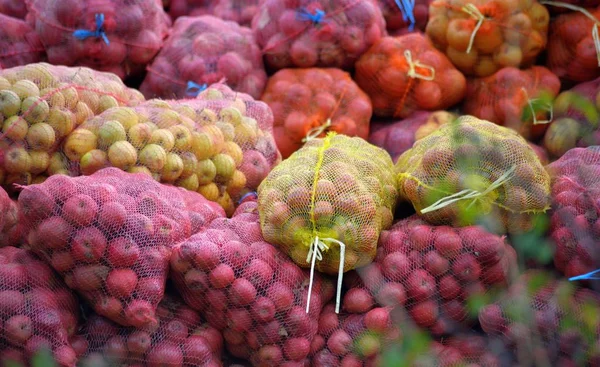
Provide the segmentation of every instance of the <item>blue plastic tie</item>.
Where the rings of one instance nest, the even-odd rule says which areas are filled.
[[[207,89],[207,84],[205,83],[201,85],[196,83],[192,81],[188,81],[187,84],[186,91],[186,95],[193,97],[198,97],[199,93]]]
[[[411,22],[408,27],[409,31],[413,31],[415,26],[416,22],[414,15],[415,0],[395,0],[396,5],[398,6],[402,14],[403,20]]]
[[[323,22],[324,21],[325,13],[323,10],[317,9],[314,14],[312,14],[307,10],[303,8],[299,10],[298,9],[297,18],[298,19],[304,21],[310,21],[314,24],[319,24]]]
[[[255,196],[253,197],[258,198],[257,192],[253,191],[251,192],[249,192],[242,196],[238,201],[238,205],[244,201],[247,198],[251,196]]]
[[[83,40],[90,37],[102,38],[107,45],[111,44],[110,43],[106,34],[103,28],[104,21],[105,17],[103,13],[98,13],[100,14],[95,14],[96,30],[92,31],[87,30],[83,29],[75,30],[72,35],[78,39]]]
[[[569,281],[584,280],[600,280],[600,277],[598,276],[594,277],[596,276],[593,275],[600,272],[600,269],[598,269],[588,273],[577,276],[576,276],[569,278]]]

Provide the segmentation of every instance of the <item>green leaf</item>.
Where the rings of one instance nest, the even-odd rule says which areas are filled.
[[[50,350],[44,348],[34,355],[31,362],[32,367],[56,367],[56,364],[54,360]]]

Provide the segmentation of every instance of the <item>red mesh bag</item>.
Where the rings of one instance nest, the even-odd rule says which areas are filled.
[[[4,210],[0,214],[0,247],[10,246],[19,247],[22,243],[24,226],[19,222],[18,207],[17,202],[9,199],[6,202],[4,198],[0,198],[0,201],[4,201]],[[0,188],[0,197],[2,197],[3,189]],[[2,208],[3,204],[0,202],[0,208]]]
[[[109,71],[123,79],[127,76],[140,73],[159,51],[168,32],[170,20],[164,11],[160,0],[27,0],[28,10],[27,20],[34,27],[46,49],[49,63],[70,66],[77,65],[86,66],[102,71]]]
[[[233,21],[243,26],[250,26],[253,17],[256,13],[258,9],[259,0],[214,0],[210,1],[204,0],[170,0],[169,13],[173,19],[182,16],[214,15],[214,16],[224,20]]]
[[[434,110],[447,109],[461,101],[465,97],[466,87],[466,79],[452,64],[444,54],[434,48],[429,39],[418,32],[397,37],[384,37],[359,58],[356,64],[356,82],[369,96],[373,104],[373,113],[378,116],[408,117],[411,113],[417,110]]]
[[[0,4],[0,69],[13,67],[42,61],[45,57],[45,50],[36,32],[25,21],[2,14],[2,4]]]
[[[171,277],[186,303],[200,312],[210,325],[222,331],[227,349],[233,356],[250,360],[254,366],[272,366],[287,363],[300,364],[306,362],[312,340],[317,332],[319,316],[323,305],[333,297],[333,286],[329,281],[316,275],[308,305],[308,295],[309,275],[292,262],[287,256],[265,241],[261,235],[258,213],[247,210],[229,219],[218,219],[213,221],[208,229],[182,242],[175,248],[171,257]],[[256,207],[257,203],[248,201],[248,205]]]
[[[369,130],[369,124],[372,114],[372,109],[370,99],[356,84],[348,73],[338,69],[330,68],[311,68],[307,69],[286,69],[278,71],[270,78],[261,99],[267,103],[274,113],[274,129],[277,145],[284,159],[301,147],[306,141],[316,137],[323,137],[329,131],[333,131],[350,136],[358,136],[366,140]]]
[[[536,140],[542,137],[552,119],[552,107],[551,102],[560,92],[560,81],[557,76],[545,67],[534,66],[523,71],[513,67],[503,68],[488,77],[471,79],[467,82],[467,91],[462,112],[486,120],[511,128],[517,131],[527,139]],[[539,98],[543,96],[545,101]]]
[[[26,6],[25,1],[11,0],[0,0],[0,13],[7,15],[14,18],[23,19],[27,16],[27,10]]]
[[[67,285],[78,292],[94,309],[97,313],[125,326],[143,327],[156,322],[156,306],[163,296],[172,245],[191,236],[192,225],[185,203],[178,189],[160,184],[141,174],[131,174],[109,167],[92,175],[73,178],[61,175],[52,176],[42,184],[25,187],[19,197],[19,209],[22,220],[28,229],[27,241],[34,251],[41,254],[64,279]],[[203,211],[207,222],[224,214],[216,205]]]
[[[390,34],[397,35],[417,30],[424,31],[429,17],[428,8],[432,0],[377,0],[385,20],[387,29]]]
[[[501,68],[510,66],[521,68],[532,66],[537,57],[546,46],[549,17],[548,9],[535,0],[529,1],[481,0],[434,0],[429,7],[429,21],[426,27],[426,32],[436,47],[444,52],[458,69],[468,76],[484,77],[492,74]]]
[[[495,367],[506,366],[507,361],[512,361],[506,357],[513,357],[507,349],[497,343],[495,339],[471,332],[467,333],[453,335],[440,341],[433,341],[428,345],[426,353],[417,356],[414,366],[438,366],[442,367],[457,366],[480,367]]]
[[[97,365],[102,362],[112,365],[178,366],[222,366],[221,359],[223,344],[223,339],[219,331],[207,324],[198,313],[186,305],[176,297],[171,295],[165,295],[157,307],[157,322],[144,328],[124,327],[96,314],[91,315],[86,321],[81,331],[73,343],[81,355],[81,362],[87,365]]]
[[[78,300],[55,274],[50,267],[29,251],[12,247],[0,248],[1,273],[0,278],[0,319],[3,323],[2,338],[0,342],[0,365],[9,366],[9,360],[22,366],[31,365],[31,357],[41,350],[50,348],[53,357],[57,365],[65,367],[75,367],[77,360],[75,351],[68,340],[76,333],[79,314]]]
[[[258,42],[264,53],[266,65],[275,70],[291,67],[334,67],[351,70],[359,56],[382,37],[386,35],[385,21],[375,0],[344,0],[340,1],[324,0],[297,0],[291,1],[265,0],[260,3],[259,8],[252,21],[252,26]]]
[[[257,99],[263,91],[267,78],[262,59],[262,55],[249,28],[240,26],[236,23],[222,20],[212,16],[201,16],[199,17],[182,17],[175,22],[172,32],[159,53],[148,69],[148,73],[140,88],[146,97],[175,98],[188,98],[197,96],[201,90],[205,89],[207,84],[213,84],[223,79],[233,90],[249,94]]]

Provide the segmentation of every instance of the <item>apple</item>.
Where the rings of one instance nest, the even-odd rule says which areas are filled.
[[[86,263],[95,263],[100,261],[104,254],[107,244],[106,238],[102,232],[95,227],[86,227],[77,231],[74,235],[71,241],[71,253],[74,260]]]
[[[5,119],[2,126],[2,133],[4,134],[4,138],[10,139],[14,141],[23,141],[27,135],[29,127],[28,122],[20,116],[12,116]]]
[[[120,298],[125,298],[129,297],[137,286],[138,279],[137,275],[133,270],[129,269],[113,269],[108,275],[106,279],[106,288],[109,294],[115,297]]]
[[[109,268],[105,266],[99,265],[85,265],[77,267],[73,270],[74,284],[76,289],[80,291],[92,291],[100,289],[103,285],[104,281],[109,273]]]
[[[19,314],[11,317],[6,320],[4,324],[4,331],[7,341],[11,344],[18,347],[24,345],[33,334],[33,324],[31,319],[28,315]]]
[[[259,185],[268,174],[271,168],[268,162],[264,156],[259,152],[255,150],[248,150],[244,152],[242,163],[239,168],[246,178],[246,183],[249,188],[258,188]]]
[[[98,147],[98,140],[96,135],[92,131],[82,128],[78,128],[69,134],[66,139],[63,146],[63,151],[70,161],[79,162],[84,154]]]
[[[126,170],[135,165],[138,159],[137,151],[133,145],[127,141],[121,140],[123,141],[117,141],[111,145],[108,149],[107,155],[109,161],[113,166],[123,170]]]
[[[14,146],[4,153],[4,169],[9,173],[21,174],[29,172],[31,170],[32,162],[31,156],[29,155],[28,151],[23,148],[17,147],[19,146]]]
[[[67,246],[69,237],[73,231],[73,227],[64,219],[62,217],[54,216],[40,222],[36,230],[38,236],[34,236],[39,240],[32,244],[33,246],[41,248],[47,247],[48,249],[59,250]]]
[[[68,199],[63,206],[63,217],[75,225],[82,226],[87,226],[91,224],[97,216],[98,210],[98,205],[90,196],[83,194],[78,194]]]

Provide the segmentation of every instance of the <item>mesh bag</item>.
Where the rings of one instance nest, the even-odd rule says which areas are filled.
[[[27,10],[26,6],[25,1],[8,0],[0,0],[0,13],[7,15],[14,18],[23,19],[27,16]]]
[[[570,12],[576,9],[571,8],[573,5],[578,7],[587,9],[592,8],[598,5],[597,0],[564,0],[560,1],[553,2],[549,1],[543,1],[543,4],[548,6],[548,9],[551,15],[556,15]],[[563,6],[566,4],[568,7]]]
[[[552,101],[560,92],[560,81],[557,76],[544,67],[534,66],[526,70],[522,70],[512,67],[506,67],[487,77],[471,79],[467,85],[467,92],[462,112],[515,130],[527,139],[536,140],[542,137],[552,119]]]
[[[443,124],[454,120],[457,116],[452,113],[444,111],[429,112],[427,111],[417,111],[405,119],[400,120],[391,124],[387,123],[382,123],[371,128],[369,139],[370,143],[386,150],[391,156],[394,163],[400,155],[413,146],[414,142],[428,135],[436,130]]]
[[[208,323],[222,332],[227,349],[233,356],[249,360],[255,366],[278,366],[287,363],[299,364],[305,362],[310,350],[310,344],[317,331],[319,316],[323,305],[330,300],[333,294],[333,287],[325,278],[316,277],[312,287],[312,294],[308,294],[309,275],[290,261],[288,257],[264,240],[261,234],[258,213],[254,212],[240,212],[231,219],[222,218],[213,221],[208,229],[179,244],[174,250],[171,259],[171,276],[178,290],[188,305],[197,310],[207,319]],[[247,202],[256,208],[256,203]]]
[[[202,16],[198,17],[182,17],[175,22],[172,32],[159,53],[148,69],[148,73],[140,89],[147,97],[175,98],[194,97],[208,84],[213,84],[224,78],[227,84],[237,91],[249,94],[255,98],[260,97],[265,85],[267,77],[263,66],[262,55],[249,28],[240,26],[236,23],[222,20],[212,16]]]
[[[144,328],[124,327],[96,314],[91,315],[86,321],[77,339],[83,356],[79,362],[84,365],[103,365],[97,362],[104,361],[105,365],[117,365],[174,366],[194,366],[213,367],[222,365],[221,358],[223,339],[219,331],[207,324],[198,313],[186,305],[175,296],[167,294],[158,305],[156,323]]]
[[[90,67],[102,71],[109,71],[123,79],[127,76],[140,73],[158,52],[168,31],[170,20],[164,11],[160,0],[25,0],[29,8],[28,21],[34,27],[46,49],[49,63],[69,66],[78,65]]]
[[[28,230],[27,242],[34,251],[41,254],[64,279],[67,285],[78,292],[93,308],[97,313],[125,326],[144,327],[156,322],[156,306],[163,296],[172,245],[191,235],[192,224],[179,189],[162,185],[141,174],[130,174],[114,168],[107,168],[92,175],[73,178],[62,175],[52,176],[42,184],[25,187],[19,197],[19,208],[22,219]],[[215,205],[211,210],[205,210],[206,223],[225,214]]]
[[[514,131],[471,116],[461,116],[455,122],[443,125],[435,132],[416,142],[412,148],[401,155],[396,164],[398,187],[400,198],[409,201],[423,218],[433,224],[469,225],[482,221],[491,221],[497,231],[520,232],[530,229],[534,214],[542,213],[549,209],[550,180],[547,173],[534,152],[523,138]]]
[[[434,366],[439,367],[462,366],[475,367],[493,367],[508,366],[507,360],[510,364],[512,355],[501,343],[501,341],[487,337],[472,332],[457,335],[453,335],[440,341],[433,341],[428,345],[427,352],[418,355],[413,365],[416,367]]]
[[[42,61],[45,57],[45,51],[38,36],[30,26],[22,20],[6,15],[2,14],[2,5],[0,2],[0,69],[13,67]],[[19,4],[19,1],[14,2]]]
[[[458,69],[466,75],[481,77],[489,76],[501,68],[509,66],[518,67],[529,67],[535,62],[536,58],[546,46],[549,17],[548,9],[535,0],[528,1],[477,0],[434,0],[429,7],[430,18],[425,31],[435,46],[446,54]]]
[[[13,247],[0,248],[0,262],[2,263],[0,277],[0,318],[3,324],[2,337],[0,341],[0,365],[11,366],[10,362],[23,366],[31,365],[32,356],[42,349],[50,349],[57,366],[65,367],[76,367],[76,354],[69,341],[77,330],[79,311],[77,299],[57,277],[50,267],[40,260],[31,252]]]
[[[371,103],[368,96],[358,87],[349,74],[341,70],[332,68],[310,68],[306,69],[283,69],[274,74],[269,80],[261,99],[267,103],[274,113],[274,129],[277,145],[284,159],[288,157],[302,146],[304,142],[316,137],[323,137],[328,130],[350,136],[358,136],[366,140],[369,130],[369,124],[372,114]]]
[[[0,187],[0,200],[4,204],[0,203],[0,208],[3,208],[0,214],[0,247],[11,246],[18,247],[22,244],[23,236],[23,225],[19,222],[18,207],[17,202],[9,199],[6,201],[2,194],[3,190]]]
[[[259,0],[214,0],[210,1],[204,0],[171,0],[169,7],[169,13],[173,19],[182,16],[196,16],[209,14],[224,20],[233,21],[243,26],[250,26],[253,17],[256,13],[258,9]]]
[[[128,88],[114,75],[95,71],[87,68],[74,68],[38,63],[2,70],[0,74],[0,120],[2,127],[0,134],[0,149],[2,153],[0,160],[0,184],[9,192],[14,190],[13,183],[25,185],[43,181],[47,176],[59,173],[67,174],[70,168],[57,151],[64,138],[86,119],[113,106],[138,104],[144,98],[139,92]]]
[[[411,113],[417,110],[434,110],[447,109],[461,101],[465,97],[466,87],[466,79],[451,63],[445,55],[434,48],[430,41],[423,35],[418,32],[396,37],[384,37],[357,60],[355,80],[358,84],[369,96],[373,104],[373,113],[378,116],[408,117]]]
[[[528,145],[533,149],[541,163],[544,166],[548,165],[550,162],[548,153],[546,149],[542,146],[529,142],[528,141]]]
[[[388,32],[394,35],[398,35],[416,30],[420,31],[424,31],[429,17],[428,8],[432,0],[377,0],[385,20]]]
[[[265,0],[260,2],[259,8],[252,21],[252,27],[259,45],[264,53],[266,65],[275,70],[291,67],[335,67],[345,69],[352,69],[357,58],[382,37],[386,35],[385,21],[375,0],[303,0],[293,1]]]

